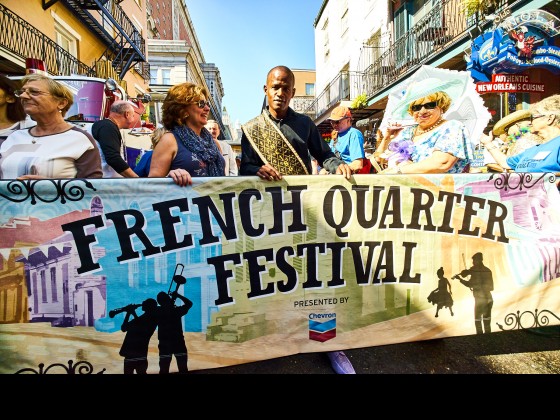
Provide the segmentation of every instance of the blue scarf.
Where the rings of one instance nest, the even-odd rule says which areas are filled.
[[[173,127],[172,132],[195,157],[205,163],[208,169],[208,176],[225,176],[225,165],[224,160],[215,143],[212,136],[206,128],[201,129],[201,136],[198,136],[192,129],[185,125]]]

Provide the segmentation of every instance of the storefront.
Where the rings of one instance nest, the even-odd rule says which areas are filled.
[[[467,68],[475,80],[477,87],[492,115],[491,126],[501,118],[517,110],[528,108],[530,104],[554,94],[560,93],[560,50],[559,46],[560,20],[550,13],[537,9],[521,11],[502,17],[500,23],[493,30],[485,32],[473,40],[471,47],[471,53]]]

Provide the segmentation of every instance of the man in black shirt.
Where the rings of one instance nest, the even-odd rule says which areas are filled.
[[[334,174],[341,174],[350,179],[352,172],[348,165],[334,154],[328,145],[322,138],[314,122],[306,115],[297,113],[288,106],[295,93],[295,78],[293,72],[285,66],[277,66],[269,71],[264,89],[268,100],[268,106],[261,115],[241,127],[243,131],[241,140],[242,152],[240,175],[256,175],[265,180],[280,180],[283,175],[299,175],[312,174],[312,158],[315,158],[321,167]],[[274,148],[269,141],[271,136],[275,137]]]
[[[314,122],[306,115],[297,113],[288,106],[295,93],[295,76],[289,68],[284,66],[277,66],[269,71],[264,89],[269,106],[257,117],[242,126],[242,136],[241,140],[242,152],[240,175],[258,175],[262,180],[272,181],[282,179],[282,175],[305,175],[313,173],[312,162],[313,158],[331,174],[342,174],[349,180],[353,172],[348,165],[334,154],[328,145],[322,138]],[[342,350],[327,353],[335,373],[346,374],[355,374],[352,364]]]
[[[92,127],[92,135],[98,142],[101,154],[104,178],[125,177],[139,177],[129,166],[126,160],[126,146],[122,137],[120,130],[125,129],[132,128],[140,126],[140,115],[137,111],[138,109],[133,103],[126,101],[118,100],[111,105],[109,117],[95,122]]]

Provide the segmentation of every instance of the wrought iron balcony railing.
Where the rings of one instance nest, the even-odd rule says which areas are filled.
[[[30,58],[40,58],[45,62],[47,72],[53,75],[67,75],[76,74],[90,76],[94,77],[97,76],[95,67],[90,67],[80,61],[58,45],[52,40],[2,4],[0,4],[0,26],[2,29],[0,32],[0,46],[15,55],[23,59]]]
[[[363,74],[358,72],[343,71],[338,74],[312,103],[302,112],[309,115],[314,119],[328,111],[334,105],[344,100],[350,100],[365,92],[365,88]]]
[[[299,97],[294,97],[290,105],[293,110],[300,113],[305,113],[306,111],[313,102],[315,98],[314,96],[305,97],[301,96]]]

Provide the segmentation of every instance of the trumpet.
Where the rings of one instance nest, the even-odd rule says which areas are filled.
[[[130,304],[123,307],[114,309],[110,311],[109,312],[109,318],[113,318],[117,315],[123,312],[131,312],[138,308],[142,307],[142,304]]]

